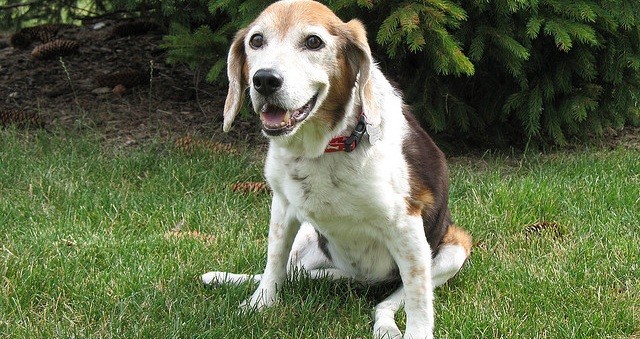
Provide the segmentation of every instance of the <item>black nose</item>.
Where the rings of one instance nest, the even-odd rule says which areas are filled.
[[[253,85],[256,91],[263,95],[268,96],[272,94],[282,87],[283,81],[282,77],[273,69],[260,69],[254,74],[253,79]]]

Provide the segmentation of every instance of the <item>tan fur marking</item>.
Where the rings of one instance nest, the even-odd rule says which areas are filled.
[[[367,115],[367,121],[373,125],[378,125],[381,120],[381,109],[378,105],[375,99],[371,77],[372,77],[373,61],[367,39],[366,30],[364,26],[360,21],[354,19],[344,24],[343,29],[342,36],[349,41],[352,50],[347,52],[351,57],[356,59],[355,64],[359,67],[360,97],[363,106],[363,110]]]
[[[349,43],[342,32],[349,34],[361,35],[339,19],[331,10],[319,2],[311,1],[290,3],[277,2],[268,7],[256,21],[268,20],[275,28],[275,32],[282,37],[288,33],[299,31],[295,28],[303,23],[305,25],[315,25],[324,27],[326,30],[340,39],[341,49]],[[346,104],[351,97],[350,93],[355,84],[356,72],[351,66],[349,61],[343,53],[338,53],[335,63],[336,68],[335,73],[331,75],[329,93],[314,118],[320,120],[332,129],[343,117]],[[366,36],[362,35],[362,39],[366,44]]]
[[[428,206],[432,206],[434,203],[434,196],[431,190],[427,188],[424,188],[420,190],[416,190],[414,199],[421,201],[424,205]]]
[[[469,254],[470,256],[472,245],[472,237],[463,229],[452,224],[448,228],[447,232],[444,236],[443,241],[442,239],[442,244],[453,244],[461,246],[464,248],[468,258]]]
[[[268,7],[263,13],[260,18],[268,18],[274,25],[276,33],[283,35],[291,31],[292,27],[301,23],[320,25],[327,27],[334,25],[342,24],[342,21],[328,8],[318,2],[312,1],[305,2],[285,3],[281,3],[277,2]]]
[[[424,208],[424,203],[410,197],[406,197],[405,199],[406,203],[406,209],[408,214],[412,216],[420,216],[422,212],[423,206]]]
[[[411,175],[410,174],[411,195],[411,199],[420,203],[421,205],[421,211],[428,213],[430,209],[434,204],[435,200],[434,196],[431,190],[423,185],[423,184],[415,180],[415,176]]]
[[[351,89],[355,86],[356,75],[349,65],[347,60],[343,55],[339,54],[335,64],[339,65],[335,75],[330,78],[330,86],[328,96],[324,101],[318,113],[321,120],[328,126],[332,128],[341,120],[345,113],[345,108],[347,103],[351,97]]]
[[[244,92],[248,85],[248,66],[246,62],[246,57],[244,49],[244,38],[246,33],[246,29],[241,29],[236,35],[232,43],[228,57],[227,73],[229,80],[229,86],[227,96],[225,101],[223,114],[224,118],[223,128],[225,132],[229,131],[232,123],[241,107],[245,95]]]
[[[244,87],[249,86],[246,84],[249,84],[249,66],[247,62],[246,61],[243,65],[242,70],[242,74],[241,72],[243,84],[246,86]],[[244,91],[244,88],[243,89]]]
[[[414,278],[419,277],[421,277],[425,275],[425,270],[424,266],[414,265],[413,267],[412,265],[410,272],[410,276]]]

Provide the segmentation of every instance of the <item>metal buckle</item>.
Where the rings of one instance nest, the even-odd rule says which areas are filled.
[[[366,131],[366,120],[364,115],[361,115],[356,126],[354,130],[348,138],[344,142],[345,149],[344,147],[345,152],[350,152],[355,149],[362,138]]]

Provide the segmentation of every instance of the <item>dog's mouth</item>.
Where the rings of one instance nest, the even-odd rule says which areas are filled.
[[[277,136],[286,134],[292,131],[296,125],[307,118],[315,106],[318,95],[316,94],[304,105],[301,107],[292,111],[283,108],[270,103],[264,104],[261,109],[260,116],[263,125],[262,128],[266,135],[273,136]]]

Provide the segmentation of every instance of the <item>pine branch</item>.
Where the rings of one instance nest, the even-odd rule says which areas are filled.
[[[32,2],[21,3],[7,4],[9,5],[0,6],[0,10],[12,10],[16,8],[23,7],[28,7],[34,5],[41,4],[41,2],[39,1],[30,1]]]

